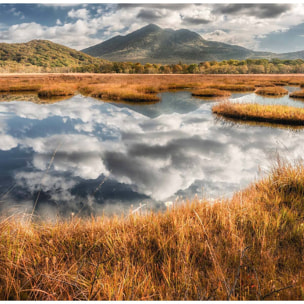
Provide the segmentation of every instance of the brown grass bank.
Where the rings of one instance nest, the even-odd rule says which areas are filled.
[[[205,97],[227,97],[231,95],[231,92],[217,89],[208,88],[206,89],[200,89],[192,91],[192,96]]]
[[[52,85],[44,86],[38,90],[38,97],[45,98],[47,98],[59,96],[69,96],[74,95],[76,88],[76,86],[72,84],[69,85],[65,84],[54,84]]]
[[[0,223],[0,299],[37,300],[222,300],[304,300],[304,237],[304,168],[302,164],[288,165],[279,161],[277,166],[270,172],[269,176],[253,184],[243,191],[235,194],[230,200],[219,200],[213,203],[196,201],[171,209],[164,213],[152,213],[145,215],[132,215],[126,218],[75,219],[55,224],[43,223],[32,223],[16,218],[2,219]]]
[[[303,100],[304,96],[304,90],[299,90],[301,91],[296,91],[289,94],[290,97],[295,98],[302,98]]]
[[[262,87],[255,90],[255,93],[259,95],[266,96],[282,96],[288,94],[288,90],[284,89],[285,88],[274,86],[276,87]]]
[[[300,126],[304,126],[304,109],[289,106],[279,105],[263,105],[251,103],[239,103],[223,102],[215,105],[212,109],[213,113],[217,114],[224,117],[245,120],[260,122],[265,122],[277,124]]]

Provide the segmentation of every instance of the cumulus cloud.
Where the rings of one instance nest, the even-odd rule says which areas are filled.
[[[60,19],[56,16],[52,25],[42,24],[35,20],[27,23],[19,23],[12,26],[5,26],[1,28],[0,39],[6,42],[23,42],[34,39],[48,39],[78,49],[82,49],[101,42],[116,35],[125,35],[150,23],[155,23],[161,27],[177,29],[186,28],[197,32],[205,37],[216,38],[217,31],[222,31],[222,35],[218,35],[221,42],[232,43],[252,49],[259,50],[261,38],[268,40],[268,34],[283,29],[288,29],[303,22],[302,13],[304,4],[237,4],[176,4],[172,3],[162,4],[142,4],[138,3],[128,4],[109,4],[77,4],[70,8],[59,4],[49,7],[60,9]],[[19,14],[17,7],[12,14]],[[61,14],[66,11],[66,18]],[[45,5],[39,5],[38,7],[48,7]],[[263,49],[266,44],[261,44]],[[294,46],[290,45],[291,51]]]
[[[96,43],[100,40],[89,37],[92,35],[96,34],[97,29],[93,27],[87,22],[79,18],[75,23],[66,23],[62,25],[58,24],[58,21],[56,26],[43,26],[40,24],[34,22],[17,24],[10,26],[7,30],[0,32],[0,39],[7,42],[26,42],[35,39],[44,39],[51,40],[60,44],[67,45],[71,47],[78,48],[86,47],[89,44]]]
[[[155,10],[141,9],[139,13],[138,13],[136,17],[144,20],[150,22],[155,22],[155,21],[164,17],[168,14],[167,13],[166,9],[161,10],[159,9]]]
[[[195,25],[207,24],[211,22],[211,20],[203,19],[205,18],[193,17],[185,17],[184,16],[183,21],[184,24]]]
[[[258,18],[275,18],[286,12],[291,9],[291,5],[289,4],[229,4],[227,5],[218,5],[214,10],[215,13],[226,14],[231,15],[240,14],[245,15],[254,16]]]
[[[0,150],[3,151],[7,151],[12,149],[18,146],[18,140],[15,138],[9,135],[5,134],[0,134]]]
[[[81,19],[88,19],[89,15],[89,11],[87,9],[83,8],[81,9],[76,10],[72,9],[72,10],[68,12],[68,17],[72,18]]]

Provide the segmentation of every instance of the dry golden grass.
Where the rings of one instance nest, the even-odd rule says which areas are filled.
[[[287,80],[282,79],[282,80],[275,81],[272,83],[276,86],[287,86],[287,85],[291,83],[289,82],[291,81]]]
[[[211,85],[210,88],[215,88],[215,89],[231,91],[240,92],[245,92],[254,91],[255,89],[256,88],[252,85],[238,84],[213,84],[215,85]]]
[[[255,86],[256,88],[263,87],[275,87],[275,85],[270,82],[265,82],[261,83],[256,83]]]
[[[302,91],[296,91],[289,94],[290,97],[295,98],[304,98],[304,90],[300,90]]]
[[[33,91],[37,91],[39,90],[41,86],[40,85],[30,84],[32,83],[26,84],[19,83],[15,84],[11,84],[7,83],[8,84],[2,83],[0,87],[0,92],[17,92],[22,91],[20,92]]]
[[[206,89],[200,89],[192,91],[192,95],[194,96],[205,97],[226,97],[231,95],[231,92],[217,89],[208,88]]]
[[[270,123],[300,126],[304,125],[304,108],[299,108],[281,105],[263,105],[252,103],[239,103],[223,102],[217,104],[213,106],[212,111],[216,114],[220,115],[224,117],[262,122],[266,122]]]
[[[259,95],[268,96],[282,96],[288,94],[288,90],[285,89],[281,87],[273,86],[275,87],[262,87],[255,90],[255,93]]]
[[[59,84],[52,84],[54,85],[43,86],[38,92],[38,96],[41,98],[49,98],[55,96],[69,96],[74,95],[75,91],[75,85]]]
[[[93,85],[81,86],[79,88],[80,92],[86,95],[88,95],[96,98],[100,98],[105,100],[116,101],[125,101],[142,102],[146,102],[159,101],[159,97],[152,93],[146,93],[154,91],[152,87],[148,88],[138,88],[137,86],[131,85],[125,86],[127,85],[109,84],[91,84]],[[158,91],[154,90],[155,94]]]
[[[181,90],[190,89],[194,91],[202,89],[217,89],[227,91],[254,91],[256,87],[280,85],[286,85],[292,83],[304,83],[304,77],[301,75],[238,75],[201,75],[197,74],[171,75],[149,75],[127,74],[74,74],[2,74],[0,78],[0,91],[4,92],[17,91],[37,91],[43,88],[66,85],[71,86],[74,90],[74,94],[78,91],[89,95],[94,91],[94,95],[111,100],[144,101],[158,101],[157,93],[170,90]]]
[[[288,83],[288,85],[293,86],[300,86],[304,85],[302,81],[296,80],[289,80]]]
[[[236,194],[229,200],[219,200],[213,203],[196,201],[170,209],[163,213],[151,213],[144,215],[131,215],[127,217],[73,219],[54,224],[42,222],[30,222],[26,217],[2,219],[0,223],[0,300],[149,300],[304,300],[304,294],[304,237],[304,168],[302,164],[291,165],[280,162],[271,172],[269,176]]]

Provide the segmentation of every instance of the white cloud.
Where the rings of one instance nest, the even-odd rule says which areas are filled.
[[[15,138],[9,135],[4,134],[0,134],[0,150],[5,151],[11,150],[12,149],[18,146],[18,140]]]
[[[235,44],[254,49],[258,49],[259,45],[256,39],[264,36],[272,32],[286,29],[303,22],[303,17],[304,4],[298,3],[292,5],[290,9],[285,11],[278,18],[268,18],[245,14],[241,12],[234,14],[223,14],[216,12],[216,7],[221,4],[186,4],[188,5],[169,4],[159,5],[155,4],[123,6],[125,7],[118,9],[116,4],[108,4],[103,7],[77,4],[77,8],[73,8],[67,12],[67,16],[75,21],[61,24],[62,20],[57,20],[56,26],[46,26],[33,22],[14,25],[5,30],[0,32],[0,40],[7,42],[25,42],[34,39],[48,39],[77,49],[81,49],[98,43],[119,34],[124,35],[136,30],[149,23],[155,23],[164,28],[171,28],[175,29],[186,28],[193,30],[201,34],[206,38],[222,42]],[[60,8],[64,8],[67,4],[45,4]],[[16,9],[12,14],[20,14]],[[222,35],[217,35],[219,30]],[[75,5],[71,3],[70,6]]]
[[[97,43],[101,40],[95,38],[91,38],[90,36],[96,34],[96,28],[92,27],[86,20],[79,19],[74,23],[66,23],[62,25],[50,26],[43,26],[34,22],[28,23],[17,24],[11,26],[5,31],[0,32],[0,40],[7,42],[26,42],[35,39],[44,39],[51,40],[57,43],[65,45],[78,49],[85,48],[89,44]]]
[[[73,18],[80,19],[84,19],[84,20],[88,19],[89,15],[89,11],[87,9],[83,8],[81,9],[76,10],[72,9],[72,10],[68,12],[68,17]]]

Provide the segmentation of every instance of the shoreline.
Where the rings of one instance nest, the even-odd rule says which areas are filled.
[[[0,224],[1,240],[0,263],[0,299],[8,300],[188,300],[303,300],[303,285],[302,280],[304,269],[301,253],[304,249],[303,230],[303,211],[304,165],[298,163],[293,165],[280,160],[267,177],[255,182],[229,199],[212,203],[193,201],[181,206],[174,206],[163,213],[134,214],[124,218],[117,216],[112,217],[92,218],[85,220],[77,218],[52,224],[40,222],[36,223],[20,218],[3,219]]]

